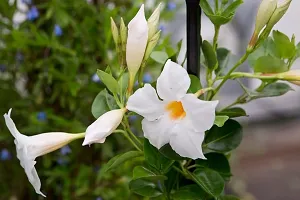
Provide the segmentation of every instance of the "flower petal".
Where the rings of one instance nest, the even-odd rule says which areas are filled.
[[[142,127],[144,134],[145,138],[147,138],[152,145],[159,149],[170,141],[170,131],[172,127],[174,124],[169,118],[167,114],[159,119],[154,121],[148,121],[147,119],[143,119],[142,122]]]
[[[157,92],[160,98],[164,100],[178,100],[183,97],[186,93],[190,85],[190,80],[189,76],[187,72],[183,67],[176,63],[171,61],[172,60],[168,60],[165,65],[163,70],[160,76],[158,77],[157,82]]]
[[[145,118],[150,121],[154,121],[160,117],[164,114],[164,103],[158,99],[158,97],[154,88],[149,84],[144,84],[146,85],[142,88],[138,89],[134,94],[129,97],[126,108],[131,111],[133,111],[137,113]]]
[[[11,134],[15,137],[19,134],[20,134],[20,133],[16,127],[16,126],[12,119],[11,120],[11,115],[12,107],[8,112],[8,114],[4,113],[6,114],[4,114],[5,122]]]
[[[144,9],[144,5],[143,4],[140,8],[140,9],[134,18],[129,22],[128,27],[128,35],[126,47],[126,60],[129,72],[133,74],[136,74],[142,62],[146,48],[148,39],[148,24],[145,17]]]
[[[82,145],[86,145],[94,143],[104,143],[107,136],[108,136],[118,127],[122,120],[123,116],[127,109],[123,108],[121,109],[112,110],[108,112],[107,112],[101,116],[86,129],[86,133],[84,141]]]
[[[190,120],[193,127],[195,131],[200,132],[204,132],[212,127],[214,123],[215,117],[215,110],[218,103],[218,101],[204,101],[197,98],[197,97],[192,94],[187,94],[181,99],[184,109],[186,113],[186,117]]]
[[[173,150],[181,156],[193,159],[198,159],[198,158],[202,159],[206,159],[202,151],[202,144],[205,136],[204,132],[196,132],[190,128],[181,124],[177,124],[176,127],[173,128],[172,133],[170,140],[170,144]]]

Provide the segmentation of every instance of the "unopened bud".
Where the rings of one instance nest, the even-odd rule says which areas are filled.
[[[288,9],[292,1],[293,0],[285,0],[285,1],[281,3],[281,4],[277,6],[277,8],[274,12],[269,21],[266,28],[267,30],[271,30],[276,23],[282,18]]]
[[[149,60],[147,59],[151,56],[150,55],[157,44],[158,42],[160,37],[161,31],[158,31],[150,40],[147,45],[147,46],[144,57],[144,61]]]
[[[149,40],[154,36],[157,31],[160,17],[160,12],[161,6],[162,4],[160,3],[154,11],[148,20],[148,24],[149,30],[148,32]]]
[[[278,78],[285,80],[286,80],[292,83],[300,86],[300,69],[296,70],[293,70],[278,74],[278,76],[277,74]]]
[[[125,49],[126,47],[127,34],[127,30],[128,31],[126,26],[122,17],[121,18],[120,29],[120,33],[121,41],[122,45],[125,44]]]
[[[255,28],[254,32],[248,46],[248,48],[253,48],[256,43],[258,39],[260,33],[262,29],[266,26],[273,14],[276,9],[277,5],[277,0],[263,0],[260,5],[257,12]]]
[[[119,32],[115,22],[114,21],[112,17],[111,18],[111,29],[114,41],[116,46],[118,47],[119,37]]]

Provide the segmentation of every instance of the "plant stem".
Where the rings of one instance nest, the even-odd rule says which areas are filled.
[[[139,151],[142,151],[138,146],[130,137],[126,131],[122,130],[117,130],[113,132],[119,133],[117,132],[122,133],[123,133],[123,134],[126,138],[127,139],[128,139],[131,144]]]
[[[242,64],[245,62],[249,55],[248,51],[247,53],[243,55],[240,59],[232,68],[224,77],[221,83],[219,84],[215,90],[215,91],[211,97],[210,96],[209,100],[213,99],[214,96],[218,93],[221,88],[230,77],[231,75],[234,71],[235,70]]]
[[[216,26],[215,24],[214,29],[215,27],[215,32],[213,40],[213,48],[216,52],[218,40],[220,28],[220,26]]]
[[[143,145],[142,144],[140,141],[131,130],[129,124],[128,119],[127,121],[127,117],[124,117],[125,124],[125,128],[127,129],[129,133],[136,141],[136,143],[137,141],[139,145]]]
[[[143,87],[144,83],[143,82],[144,69],[146,64],[146,62],[144,59],[142,63],[141,63],[139,75],[138,82],[140,87]]]

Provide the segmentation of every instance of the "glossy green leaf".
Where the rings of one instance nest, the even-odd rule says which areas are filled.
[[[108,93],[106,89],[104,89],[97,95],[93,102],[91,111],[94,117],[97,118],[98,118],[103,114],[113,109],[119,108],[118,107],[116,103],[114,98]]]
[[[288,92],[293,90],[289,85],[285,83],[281,83],[277,82],[278,83],[274,83],[270,84],[264,88],[261,92],[258,92],[252,91],[248,93],[249,97],[248,96],[247,102],[252,100],[261,98],[270,97],[274,97],[283,95],[287,93]]]
[[[195,93],[199,90],[201,89],[200,82],[200,80],[197,76],[193,75],[189,75],[191,82],[190,87],[188,91],[188,93]]]
[[[143,156],[143,153],[139,151],[130,151],[123,154],[118,155],[111,159],[111,161],[110,159],[106,165],[105,163],[105,167],[102,168],[102,171],[106,172],[119,167],[125,162],[134,158]]]
[[[117,80],[110,74],[107,73],[101,70],[97,70],[97,74],[101,80],[112,93],[118,93],[119,87]]]
[[[152,59],[159,63],[164,64],[165,64],[165,63],[169,57],[167,53],[163,51],[153,51],[150,56]]]
[[[238,146],[241,142],[243,134],[242,133],[242,129],[241,125],[237,122],[231,119],[227,121],[226,122],[223,127],[217,127],[215,124],[207,133],[204,142],[203,148],[206,148],[212,151],[219,152],[228,152],[238,147]]]
[[[133,180],[141,178],[153,181],[166,180],[167,180],[167,177],[162,175],[158,175],[148,169],[147,169],[144,167],[140,166],[136,166],[133,171]]]
[[[223,178],[227,178],[231,176],[231,170],[230,165],[227,158],[224,154],[218,153],[209,153],[204,155],[206,156],[207,160],[200,159],[196,160],[196,164],[200,166],[201,167],[209,168],[218,172]]]
[[[147,197],[157,197],[163,194],[161,190],[158,188],[157,184],[156,184],[151,181],[143,179],[137,179],[129,182],[129,187],[131,191],[142,196]]]
[[[225,185],[225,183],[223,179],[219,174],[219,173],[213,170],[205,168],[201,168],[203,169],[197,169],[192,173],[188,172],[189,174],[195,182],[196,183],[206,192],[212,196],[216,198],[223,192]]]
[[[259,58],[258,59],[255,63],[254,67],[254,71],[256,72],[265,73],[276,73],[285,72],[289,70],[288,67],[283,60],[279,59],[279,58],[268,55],[269,56],[263,56]]]
[[[216,69],[218,62],[217,57],[212,45],[207,41],[205,39],[202,44],[202,49],[206,62],[206,66],[207,64],[208,69],[212,71]]]
[[[222,127],[224,124],[229,118],[228,116],[223,115],[219,115],[215,117],[215,119],[214,124],[218,126],[218,127]]]
[[[195,184],[191,185],[187,185],[180,188],[172,194],[172,198],[175,200],[205,200],[207,199],[207,195],[205,191],[202,188]]]
[[[213,14],[214,13],[210,5],[207,0],[201,0],[200,3],[200,7],[202,8],[203,12],[205,12],[207,14]]]
[[[286,35],[279,31],[273,31],[273,35],[274,41],[276,48],[277,51],[280,58],[288,59],[294,57],[294,56],[296,52],[296,48],[294,44]]]
[[[182,157],[175,152],[169,144],[164,145],[160,150],[159,148],[159,151],[162,155],[163,153],[163,155],[171,160],[181,160],[186,159]]]
[[[246,111],[243,109],[239,107],[232,107],[234,108],[230,108],[223,110],[222,111],[217,113],[219,115],[225,115],[231,118],[246,116],[247,116]]]
[[[159,151],[156,147],[152,146],[148,140],[146,138],[144,141],[144,149],[145,161],[151,166],[162,173],[166,173],[172,165],[175,162],[172,160],[170,160],[162,154]]]

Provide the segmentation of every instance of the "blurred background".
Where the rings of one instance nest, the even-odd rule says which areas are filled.
[[[179,62],[184,61],[185,43],[185,2],[181,0],[64,0],[0,0],[0,113],[4,114],[12,107],[12,116],[20,132],[29,135],[56,130],[71,132],[82,132],[94,119],[91,113],[91,106],[94,98],[104,87],[96,73],[96,69],[105,69],[107,65],[117,68],[118,63],[110,30],[110,16],[118,23],[121,15],[127,24],[137,11],[141,3],[145,3],[147,18],[159,2],[164,2],[160,26],[162,38],[149,63],[144,78],[144,82],[151,82],[155,80],[165,60],[156,52],[164,52],[168,57],[178,53],[177,43],[183,38],[183,44],[178,57]],[[299,99],[300,93],[297,87],[291,86],[296,90],[281,97],[263,99],[254,101],[244,106],[249,116],[239,119],[245,126],[243,143],[232,157],[233,172],[234,176],[228,185],[228,191],[238,195],[244,200],[298,200],[300,193],[300,161],[298,153],[300,149],[299,116],[300,104]],[[130,148],[120,135],[115,134],[102,145],[95,145],[83,148],[79,140],[57,151],[37,159],[37,170],[41,178],[42,188],[48,199],[67,200],[94,200],[142,199],[129,193],[127,182],[130,180],[132,166],[128,164],[114,172],[107,174],[100,181],[101,166],[118,153]],[[3,118],[0,118],[0,200],[42,199],[34,191],[18,161],[12,137],[5,126]],[[242,56],[253,31],[256,11],[261,0],[245,0],[244,4],[240,7],[234,20],[221,28],[219,46],[228,48],[237,56]],[[275,27],[289,36],[296,35],[296,42],[300,41],[299,12],[300,2],[294,0],[286,15]],[[232,103],[242,90],[237,82],[231,81],[221,92],[219,98],[226,104]],[[203,14],[202,19],[202,38],[208,40],[213,40],[213,26]],[[256,80],[247,80],[246,85],[250,88],[255,88],[260,83]],[[137,123],[139,119],[134,116],[130,119],[132,124]],[[241,70],[250,71],[247,63]],[[298,61],[293,67],[300,66]]]

